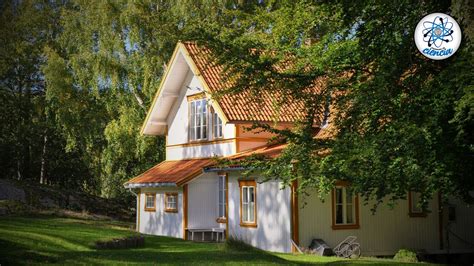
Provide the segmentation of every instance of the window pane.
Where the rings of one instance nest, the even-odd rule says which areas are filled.
[[[255,208],[254,204],[255,205],[254,203],[250,203],[249,206],[249,221],[251,222],[255,221],[254,212]]]
[[[352,193],[348,190],[346,188],[346,203],[351,204],[353,202],[353,198]]]
[[[218,178],[219,186],[220,191],[221,190],[223,186],[224,180],[223,176],[219,176]]]
[[[223,204],[224,202],[224,194],[222,190],[220,190],[218,194],[219,194],[218,197],[219,200],[219,204]]]
[[[196,139],[201,139],[201,128],[202,127],[198,126],[196,128]]]
[[[226,176],[224,175],[219,175],[218,178],[218,198],[219,202],[218,205],[219,217],[225,217],[225,213],[226,201],[225,196]]]
[[[191,140],[195,140],[195,131],[194,120],[194,116],[191,116],[190,129],[190,136]]]
[[[336,224],[342,224],[343,222],[343,206],[341,205],[336,205]]]
[[[154,197],[151,195],[147,195],[146,198],[146,207],[149,208],[153,208],[154,206]]]
[[[336,204],[341,204],[343,203],[342,188],[336,188]]]
[[[248,187],[243,187],[242,189],[243,203],[247,203],[248,201]]]
[[[242,203],[242,221],[246,222],[247,220],[248,222],[248,204],[246,203]]]
[[[223,132],[222,128],[223,124],[222,125],[222,121],[217,115],[218,123],[218,127],[219,137],[222,137],[223,136]]]
[[[412,201],[411,202],[411,206],[412,210],[410,210],[414,213],[422,213],[422,210],[420,206],[419,208],[420,200],[420,193],[413,192],[409,192],[411,193],[411,197]]]
[[[354,222],[353,211],[353,206],[351,205],[347,205],[346,210],[347,215],[346,219],[346,223],[351,224],[355,223]]]
[[[254,187],[249,187],[249,198],[250,196],[249,202],[255,203],[253,202],[255,202],[254,195]]]
[[[191,102],[190,107],[190,122],[189,126],[190,130],[190,136],[191,140],[195,140],[195,102]]]

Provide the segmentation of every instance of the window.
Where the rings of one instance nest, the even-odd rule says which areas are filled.
[[[190,132],[190,140],[203,140],[207,139],[207,129],[208,125],[207,118],[208,120],[207,114],[208,116],[207,107],[207,103],[206,99],[197,99],[199,100],[194,100],[190,102],[190,126],[189,124]]]
[[[145,196],[145,211],[154,211],[156,210],[155,206],[156,202],[156,195],[151,193],[146,193]]]
[[[218,179],[218,217],[217,222],[225,222],[225,221],[227,217],[226,212],[227,192],[227,176],[224,174],[219,174]]]
[[[178,194],[176,193],[165,193],[165,212],[178,212]]]
[[[421,197],[420,193],[410,191],[408,196],[409,210],[409,216],[412,217],[426,217],[427,214],[426,213],[422,208],[420,202],[421,204]]]
[[[240,207],[240,225],[246,227],[257,227],[257,221],[256,223],[257,218],[256,216],[257,212],[256,207],[256,182],[253,180],[240,180],[239,182],[241,198]]]
[[[221,138],[223,137],[222,126],[222,121],[216,112],[215,111],[212,115],[213,119],[212,124],[213,122],[213,137],[216,138]]]
[[[339,182],[333,190],[332,193],[332,211],[333,215],[332,219],[333,221],[332,225],[333,229],[355,229],[359,228],[358,201],[358,197],[354,195],[347,187],[347,183]]]

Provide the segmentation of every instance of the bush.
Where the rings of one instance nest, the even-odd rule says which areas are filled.
[[[418,262],[417,256],[416,252],[411,250],[405,249],[400,249],[396,254],[393,259],[397,261],[404,262]]]
[[[144,242],[144,237],[142,236],[130,236],[132,237],[119,238],[106,241],[96,241],[94,245],[95,249],[123,249],[132,248],[143,247],[145,243]]]
[[[224,246],[226,251],[251,251],[256,250],[256,248],[248,244],[242,240],[234,237],[229,237],[225,242]]]

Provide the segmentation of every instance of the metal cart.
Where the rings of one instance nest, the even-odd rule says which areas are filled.
[[[359,258],[361,253],[360,246],[360,245],[357,241],[356,243],[357,237],[353,236],[348,236],[348,237],[338,244],[333,250],[333,251],[338,257],[351,258]]]

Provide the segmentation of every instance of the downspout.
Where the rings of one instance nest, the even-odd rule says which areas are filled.
[[[129,188],[129,192],[136,196],[136,227],[136,231],[139,232],[140,212],[140,198],[139,194],[135,193],[132,189],[133,188]]]

